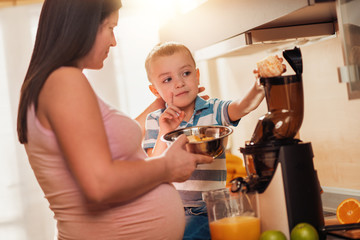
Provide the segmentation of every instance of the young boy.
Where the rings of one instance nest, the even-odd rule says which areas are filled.
[[[218,99],[210,99],[206,101],[198,96],[199,76],[199,69],[197,69],[193,56],[187,47],[179,43],[171,42],[164,43],[156,45],[147,57],[145,64],[148,78],[151,84],[149,87],[152,93],[157,97],[161,97],[166,103],[166,108],[151,113],[147,116],[146,125],[146,132],[144,142],[144,148],[150,156],[158,155],[166,149],[167,144],[160,140],[161,136],[178,128],[206,125],[225,125],[237,126],[240,119],[259,106],[264,97],[264,92],[263,87],[255,81],[253,86],[247,94],[241,99],[234,101],[226,101]],[[215,159],[214,163],[198,165],[190,179],[182,183],[174,183],[182,198],[186,215],[186,225],[184,239],[210,239],[210,235],[206,207],[201,195],[202,191],[206,191],[225,187],[226,183],[226,167],[225,154]]]

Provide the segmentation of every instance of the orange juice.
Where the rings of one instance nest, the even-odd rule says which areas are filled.
[[[237,216],[225,218],[209,223],[210,228],[211,238],[213,240],[258,240],[260,236],[260,219],[255,217],[249,216]]]

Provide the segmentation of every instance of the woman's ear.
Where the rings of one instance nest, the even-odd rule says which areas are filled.
[[[161,97],[156,88],[154,87],[156,86],[150,85],[149,84],[149,88],[152,93],[158,98],[162,98]]]

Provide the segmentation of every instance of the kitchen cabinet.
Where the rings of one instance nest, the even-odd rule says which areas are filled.
[[[17,6],[22,5],[28,4],[41,3],[45,1],[43,0],[0,0],[0,8],[5,7]]]
[[[339,30],[341,35],[343,51],[344,61],[344,66],[339,68],[340,80],[348,83],[348,93],[350,99],[355,98],[360,98],[360,15],[358,12],[360,8],[360,1],[356,0],[337,0],[337,11],[339,26]]]
[[[360,98],[360,16],[358,12],[360,5],[360,0],[258,0],[208,0],[191,11],[175,16],[160,28],[159,35],[161,41],[176,41],[184,43],[194,54],[196,61],[207,60],[220,57],[245,55],[267,50],[273,50],[290,48],[336,36],[339,31],[343,47],[344,65],[338,68],[340,82],[346,82],[348,86],[348,99]]]
[[[189,47],[193,52],[213,45],[233,39],[251,30],[274,29],[286,28],[281,32],[288,32],[292,30],[288,27],[297,26],[304,26],[313,24],[334,22],[336,19],[336,10],[335,1],[317,0],[294,0],[290,1],[286,0],[254,0],[250,1],[246,0],[209,0],[191,11],[187,13],[176,16],[160,28],[159,35],[161,41],[178,41],[183,43]],[[303,33],[309,31],[299,31],[299,29],[293,29],[290,38],[302,37]],[[252,39],[246,39],[244,44],[252,44]],[[300,36],[295,36],[297,32]],[[267,38],[266,41],[273,40]],[[261,39],[256,40],[261,42]]]

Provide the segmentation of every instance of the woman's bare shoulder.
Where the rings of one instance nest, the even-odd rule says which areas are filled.
[[[40,105],[45,104],[43,105],[52,108],[57,104],[61,106],[63,103],[79,102],[79,99],[84,99],[95,98],[95,94],[89,82],[85,76],[80,69],[73,67],[62,67],[53,71],[48,77],[42,89],[39,97],[39,101]]]
[[[95,99],[95,95],[87,79],[80,69],[72,67],[61,67],[61,68],[54,70],[48,77],[41,90],[38,100],[37,116],[42,124],[46,127],[51,129],[49,118],[57,118],[61,116],[62,119],[68,114],[73,114],[86,106],[90,103],[89,99]],[[80,100],[85,99],[85,102]],[[64,106],[68,106],[65,109]]]
[[[82,89],[84,90],[86,89],[90,90],[91,88],[87,78],[86,77],[83,73],[82,70],[74,67],[60,67],[52,72],[48,77],[44,86],[44,89],[46,89],[50,91],[55,91],[56,93],[60,93],[63,91],[78,91]]]

